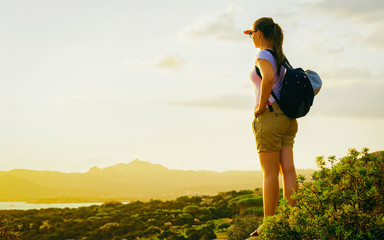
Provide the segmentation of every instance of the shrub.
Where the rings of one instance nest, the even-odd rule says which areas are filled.
[[[232,225],[228,228],[227,233],[228,240],[243,240],[249,237],[252,232],[257,229],[260,223],[260,219],[259,221],[254,215],[242,215],[244,216],[239,216],[234,219]]]
[[[20,227],[13,223],[10,223],[7,219],[0,216],[0,239],[3,240],[17,240],[21,230],[22,230]],[[13,226],[11,228],[11,225],[15,225]]]
[[[169,231],[165,231],[159,235],[158,238],[159,239],[176,240],[184,240],[185,238],[184,236],[178,233],[173,232]]]
[[[194,216],[198,215],[200,211],[200,207],[195,205],[190,205],[185,207],[184,206],[183,211],[184,213],[191,214],[193,216]]]
[[[162,229],[156,226],[152,226],[148,227],[144,232],[144,235],[147,236],[151,235],[160,234],[162,230],[160,230]]]
[[[210,223],[203,225],[196,229],[192,228],[187,230],[186,232],[187,240],[201,240],[201,239],[205,240],[216,239],[217,237],[215,233],[214,232],[215,226],[213,222],[210,222]]]
[[[233,209],[235,215],[250,215],[263,216],[263,201],[262,196],[260,196],[253,194],[248,194],[246,195],[242,195],[237,197],[230,200],[229,203],[228,207],[232,209]]]
[[[230,227],[231,225],[230,224],[226,222],[223,222],[219,224],[218,225],[217,227],[218,231],[224,231]]]
[[[276,215],[265,219],[260,239],[382,239],[384,231],[384,184],[382,180],[384,176],[384,167],[383,154],[369,154],[368,149],[364,149],[361,153],[351,148],[348,155],[342,158],[337,162],[334,156],[328,158],[331,167],[326,167],[326,162],[323,157],[318,157],[316,161],[321,170],[314,173],[311,182],[304,182],[304,177],[298,176],[301,188],[291,197],[297,201],[294,207],[287,206],[287,201],[282,201]]]

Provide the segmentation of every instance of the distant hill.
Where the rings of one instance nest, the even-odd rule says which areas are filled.
[[[138,160],[135,160],[128,164],[119,164],[102,169],[94,167],[85,173],[65,173],[53,171],[13,170],[5,172],[0,172],[0,201],[21,201],[44,202],[85,202],[108,201],[112,200],[127,201],[157,199],[165,200],[172,199],[182,195],[212,195],[222,192],[234,190],[239,190],[261,188],[262,184],[262,171],[229,171],[225,172],[203,171],[191,171],[175,170],[169,169],[161,165]],[[314,170],[298,170],[298,173],[304,175],[309,179]]]

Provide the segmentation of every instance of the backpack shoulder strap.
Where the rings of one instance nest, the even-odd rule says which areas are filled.
[[[282,64],[286,69],[293,69],[293,68],[286,57],[285,58]],[[271,53],[274,57],[276,59],[277,59],[277,55],[276,52],[270,49],[266,49],[267,51]]]
[[[293,67],[289,64],[289,63],[286,57],[282,64],[286,69],[291,68]],[[273,91],[272,89],[271,93],[276,102],[280,105],[280,101],[276,95]],[[276,60],[277,56],[276,52],[270,49],[265,49],[273,55]]]
[[[257,76],[258,75],[261,79],[262,77],[260,70],[257,66],[255,66]]]
[[[279,105],[280,105],[280,101],[277,97],[275,93],[274,93],[272,89],[271,93],[273,97],[278,104]]]
[[[257,76],[258,75],[262,80],[262,76],[260,70],[257,66],[255,66]],[[272,89],[271,93],[273,97],[276,101],[279,105],[280,103],[280,101],[279,100],[273,91]],[[268,107],[270,112],[273,112],[273,108],[270,102],[268,100],[267,105]]]

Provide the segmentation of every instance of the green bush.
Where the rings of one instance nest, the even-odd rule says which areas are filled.
[[[290,207],[285,200],[280,204],[277,214],[264,220],[261,239],[383,239],[384,233],[384,166],[383,153],[369,154],[368,149],[364,149],[361,153],[351,148],[348,155],[342,158],[337,162],[334,156],[328,158],[331,167],[326,167],[326,162],[323,157],[318,157],[316,161],[320,170],[314,173],[311,182],[304,182],[304,177],[299,176],[300,189],[292,197],[296,202],[295,207]]]
[[[163,240],[161,239],[172,240],[184,240],[185,238],[184,236],[178,233],[173,232],[169,231],[165,231],[159,235],[158,238],[158,239]]]
[[[253,215],[242,215],[244,216],[239,216],[234,219],[231,226],[228,228],[227,232],[227,236],[228,240],[243,240],[250,237],[250,233],[251,233],[259,227],[260,221],[258,218]]]
[[[198,215],[200,211],[200,207],[195,205],[190,205],[183,208],[183,210],[184,213],[190,214],[195,217],[196,216]]]
[[[233,209],[234,216],[235,215],[250,215],[263,216],[263,201],[262,196],[253,194],[247,194],[245,195],[241,195],[236,197],[232,199],[228,202],[228,207],[232,209]]]
[[[18,236],[21,230],[22,230],[22,226],[16,226],[16,224],[9,221],[5,218],[2,217],[4,216],[0,216],[0,239],[3,240],[18,240]],[[13,225],[13,227],[10,226]]]
[[[231,226],[230,223],[224,222],[223,222],[217,225],[218,232],[219,231],[221,232],[224,231],[230,227]]]
[[[186,231],[187,240],[205,240],[216,239],[217,237],[215,233],[214,234],[215,225],[213,222],[209,222],[209,223],[202,225],[197,228],[191,228]]]

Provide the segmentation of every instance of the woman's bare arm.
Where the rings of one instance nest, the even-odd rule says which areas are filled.
[[[272,90],[274,77],[273,69],[269,61],[265,59],[258,59],[257,62],[258,65],[262,76],[261,86],[260,103],[258,109],[255,110],[255,116],[260,115],[266,109],[266,105],[267,103]]]

